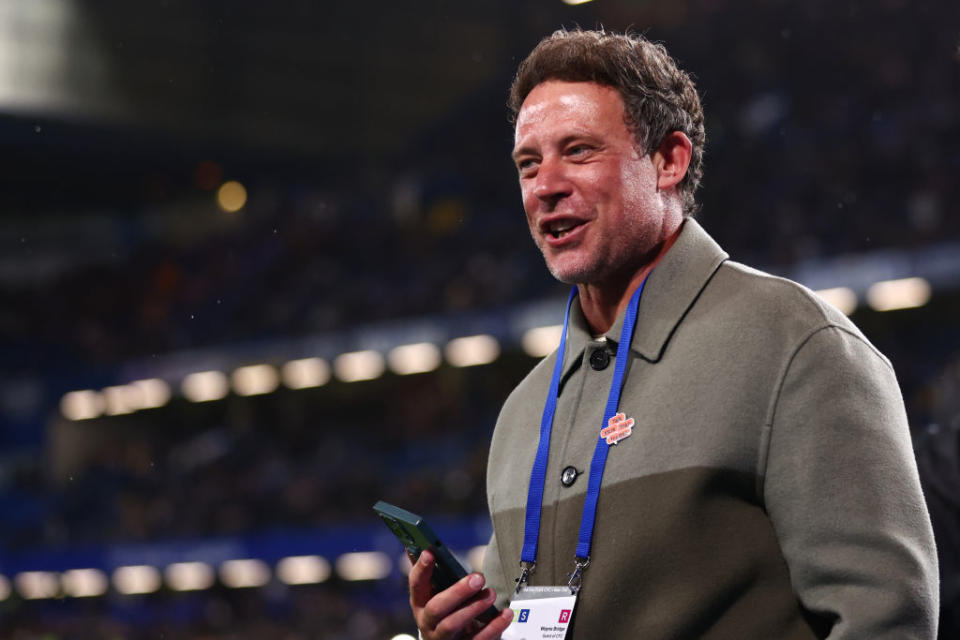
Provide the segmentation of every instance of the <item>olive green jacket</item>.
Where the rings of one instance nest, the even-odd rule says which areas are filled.
[[[841,313],[798,284],[734,263],[692,218],[649,278],[641,299],[619,410],[635,420],[632,434],[610,449],[600,495],[590,565],[585,571],[571,636],[577,640],[651,638],[935,638],[938,602],[936,555],[929,517],[921,491],[901,395],[891,365]],[[605,349],[615,354],[623,317],[599,340],[593,340],[575,301],[551,443],[533,585],[565,584],[573,562],[589,470],[614,367],[592,353]],[[490,449],[487,487],[494,532],[484,560],[484,572],[505,607],[518,574],[529,477],[555,354],[541,361],[510,395],[501,412]],[[570,487],[561,484],[562,471],[571,465],[581,472]]]

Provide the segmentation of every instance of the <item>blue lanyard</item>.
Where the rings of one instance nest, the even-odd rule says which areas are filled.
[[[577,291],[575,287],[568,298],[560,344],[558,348],[554,369],[541,422],[539,442],[531,476],[527,500],[524,539],[520,561],[534,565],[537,553],[542,503],[553,421],[557,405],[569,324],[570,310]],[[586,567],[579,560],[589,560],[598,499],[609,446],[603,437],[599,437],[590,466],[588,487],[583,509],[576,555],[579,568]],[[615,367],[601,429],[608,424],[609,420],[617,413],[627,361],[634,330],[640,298],[646,279],[634,293],[627,307],[616,354]]]

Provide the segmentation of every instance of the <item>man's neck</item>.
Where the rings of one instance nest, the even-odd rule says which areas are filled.
[[[641,267],[625,277],[598,284],[579,284],[578,288],[580,305],[592,335],[598,336],[607,332],[614,323],[619,315],[627,306],[633,294],[672,246],[680,234],[683,226],[682,224],[662,244],[652,260],[645,260]]]

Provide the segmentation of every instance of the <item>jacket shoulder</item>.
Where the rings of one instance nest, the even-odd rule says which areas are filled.
[[[728,259],[719,269],[704,294],[717,314],[753,315],[765,325],[802,339],[822,329],[836,328],[869,345],[876,351],[857,326],[841,311],[813,291],[801,284],[784,277],[774,275]]]

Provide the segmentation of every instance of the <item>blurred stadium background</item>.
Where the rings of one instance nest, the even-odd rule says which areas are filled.
[[[960,3],[953,1],[598,0],[573,7],[558,0],[395,3],[377,0],[344,3],[158,0],[0,0],[0,639],[280,638],[385,639],[415,632],[406,604],[401,549],[369,509],[380,498],[428,515],[453,549],[475,563],[488,535],[483,480],[487,442],[504,396],[555,340],[565,288],[551,281],[527,235],[512,167],[504,100],[515,66],[540,38],[560,26],[632,28],[662,42],[697,79],[707,114],[708,144],[700,220],[735,259],[795,278],[844,308],[897,367],[936,529],[943,572],[942,638],[959,637],[960,469],[960,179]]]

